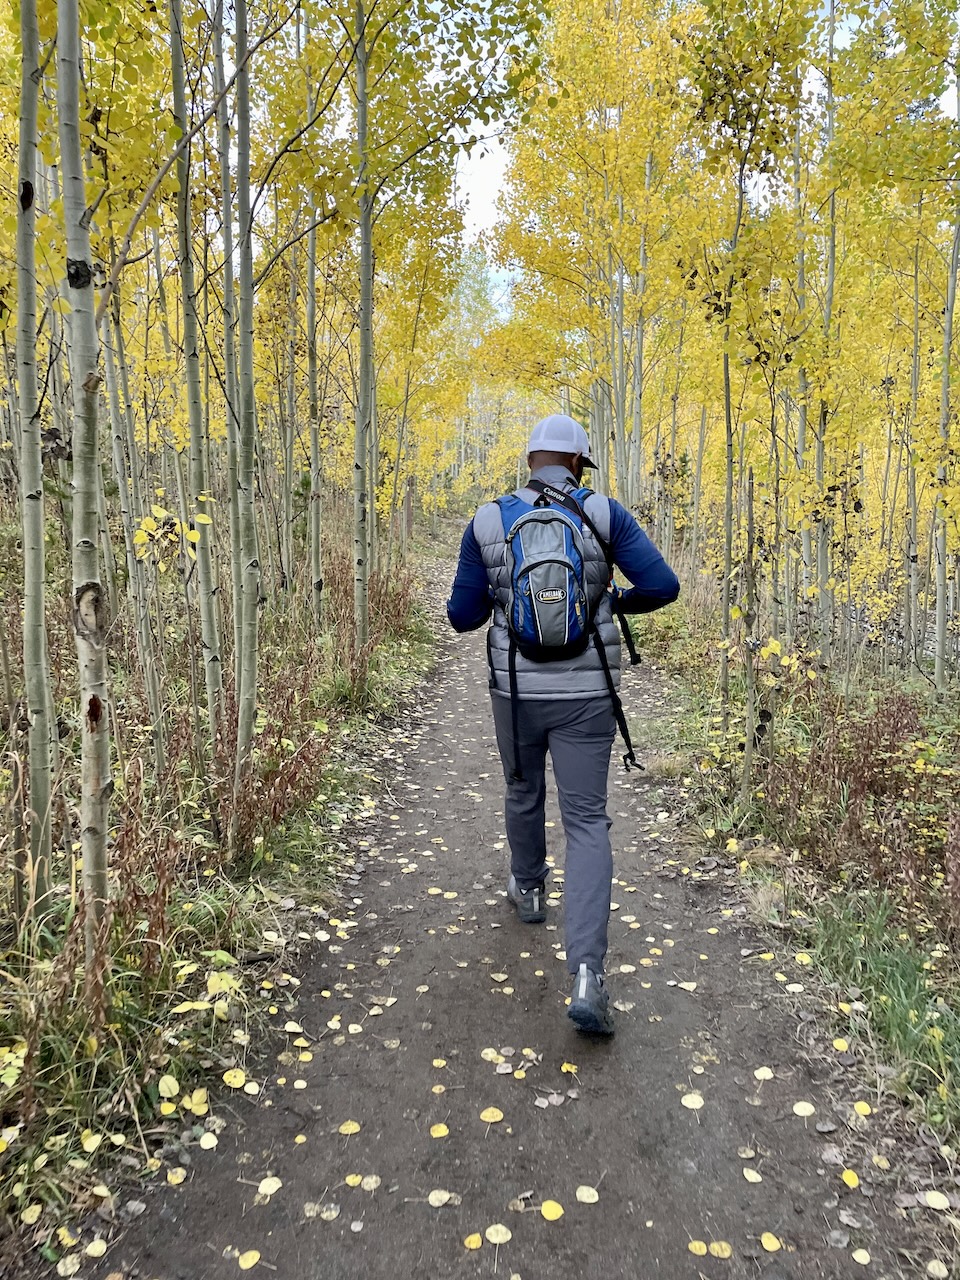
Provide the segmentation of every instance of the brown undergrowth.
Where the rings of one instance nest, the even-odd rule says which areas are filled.
[[[171,1142],[188,1127],[216,1136],[205,1085],[242,1065],[252,1026],[264,1016],[270,983],[285,984],[280,903],[293,891],[323,919],[341,849],[336,834],[359,789],[340,745],[376,708],[385,712],[425,664],[427,645],[414,613],[416,586],[408,567],[372,577],[370,641],[358,659],[352,648],[352,579],[347,554],[334,548],[326,558],[323,629],[291,604],[279,604],[262,618],[258,710],[251,772],[242,789],[234,790],[234,688],[226,682],[224,727],[214,760],[204,760],[190,688],[197,674],[186,648],[190,631],[172,604],[162,650],[169,705],[165,726],[166,763],[158,775],[153,766],[146,701],[129,634],[113,653],[113,684],[118,727],[109,846],[111,901],[97,940],[98,963],[84,980],[83,903],[78,888],[76,799],[67,785],[76,755],[71,707],[60,691],[69,688],[71,656],[66,629],[52,628],[58,709],[65,725],[61,745],[62,796],[50,910],[32,926],[0,932],[0,1234],[17,1227],[54,1262],[61,1251],[55,1228],[61,1209],[117,1212],[116,1186],[132,1178],[168,1176]],[[16,720],[7,717],[7,749],[19,749]],[[233,850],[227,850],[226,832],[237,833]]]
[[[838,1018],[871,1044],[870,1055],[882,1064],[884,1087],[899,1093],[929,1121],[949,1134],[960,1128],[960,994],[960,711],[955,694],[935,695],[927,682],[863,669],[855,677],[826,670],[812,646],[764,637],[731,653],[731,695],[725,709],[719,697],[720,641],[719,612],[707,579],[700,578],[679,607],[643,619],[639,628],[647,654],[681,677],[689,698],[685,737],[699,821],[706,839],[739,863],[748,894],[768,922],[789,930],[839,991]],[[760,711],[751,767],[745,783],[745,661],[753,662]]]

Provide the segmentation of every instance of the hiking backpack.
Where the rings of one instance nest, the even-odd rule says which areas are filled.
[[[567,512],[549,504],[543,495],[538,501],[544,504],[530,507],[517,497],[498,499],[504,527],[506,565],[510,576],[509,596],[505,615],[510,638],[524,658],[534,662],[559,661],[581,655],[588,646],[593,616],[603,593],[594,586],[591,600],[586,579],[584,544],[581,528]],[[573,497],[586,496],[590,491],[579,490]]]
[[[533,508],[515,495],[498,499],[504,530],[505,558],[510,582],[505,615],[510,644],[508,661],[515,755],[513,778],[522,780],[519,755],[516,653],[533,662],[559,661],[583,655],[592,640],[600,659],[617,723],[626,747],[624,765],[638,768],[627,724],[594,617],[609,583],[590,586],[587,581],[582,526],[587,526],[599,544],[612,577],[612,550],[582,506],[592,492],[588,487],[570,492],[531,478],[526,486],[541,494]],[[640,662],[623,615],[618,614],[632,664]]]

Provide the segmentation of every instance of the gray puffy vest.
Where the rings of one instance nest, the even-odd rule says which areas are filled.
[[[486,503],[479,508],[474,518],[473,527],[495,600],[488,640],[491,691],[509,698],[509,640],[505,611],[509,597],[510,581],[501,511],[496,503]],[[608,695],[608,685],[598,653],[592,642],[583,654],[570,659],[546,663],[533,663],[517,653],[516,664],[518,694],[523,699],[573,699]],[[619,688],[620,666],[620,632],[613,618],[609,594],[603,594],[595,618],[615,688]],[[609,571],[604,552],[585,522],[582,529],[587,587],[605,588],[609,581]],[[584,509],[605,541],[610,541],[610,501],[602,495],[592,493],[584,503]],[[515,493],[532,506],[540,495],[533,490],[522,488]],[[558,486],[573,492],[576,488],[568,478]]]

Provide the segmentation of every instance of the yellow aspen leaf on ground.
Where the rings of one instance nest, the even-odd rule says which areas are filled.
[[[760,1242],[763,1248],[768,1252],[778,1252],[782,1247],[782,1242],[773,1232],[763,1232],[760,1238]]]
[[[448,1136],[449,1131],[447,1125],[443,1123],[437,1123],[432,1125],[429,1132],[432,1138],[439,1139]]]
[[[241,1270],[248,1270],[253,1268],[260,1261],[261,1253],[254,1249],[245,1251],[238,1256],[238,1265]]]
[[[29,1205],[20,1213],[20,1221],[27,1225],[34,1225],[42,1214],[43,1208],[42,1204],[38,1203],[34,1203]]]
[[[441,1069],[446,1066],[446,1059],[442,1058],[435,1058],[432,1063],[433,1068]]]
[[[746,1146],[742,1146],[738,1148],[737,1154],[739,1158],[747,1160],[753,1159],[756,1153],[752,1147]]]
[[[349,1136],[358,1133],[361,1128],[360,1123],[352,1119],[348,1119],[341,1124],[338,1129],[339,1133],[345,1136]]]
[[[496,1048],[489,1047],[482,1050],[480,1056],[485,1061],[497,1064],[505,1060]]]
[[[182,1184],[186,1177],[186,1169],[182,1167],[177,1167],[167,1170],[166,1181],[171,1185],[176,1186]]]
[[[437,1095],[443,1094],[446,1090],[444,1085],[440,1084],[432,1085],[431,1092]]]
[[[578,1070],[578,1065],[568,1062],[563,1062],[561,1065],[561,1072],[567,1074],[577,1074]]]
[[[429,1194],[427,1198],[428,1204],[432,1207],[437,1208],[441,1207],[449,1202],[451,1193],[443,1189],[434,1189]]]
[[[806,1118],[815,1114],[815,1109],[814,1105],[807,1101],[799,1101],[793,1105],[793,1113],[802,1118]]]
[[[465,1248],[469,1250],[476,1250],[482,1248],[482,1236],[478,1233],[472,1233],[464,1238],[463,1243]]]
[[[56,1269],[58,1276],[65,1277],[69,1277],[75,1275],[79,1271],[82,1259],[78,1253],[70,1253],[61,1258],[57,1264]]]
[[[720,1259],[727,1259],[731,1258],[733,1252],[732,1247],[729,1242],[723,1241],[714,1241],[709,1244],[709,1252],[711,1256]]]
[[[107,1243],[103,1238],[97,1237],[86,1245],[84,1252],[87,1256],[94,1258],[99,1258],[104,1256],[107,1250]]]
[[[943,1193],[937,1190],[928,1190],[924,1195],[924,1200],[927,1206],[938,1211],[945,1211],[949,1209],[950,1203],[947,1196]]]
[[[797,963],[803,965],[809,965],[813,962],[811,956],[805,952],[798,952],[794,958]]]
[[[158,1083],[158,1092],[161,1097],[167,1099],[171,1099],[177,1096],[180,1090],[180,1085],[174,1076],[168,1074],[162,1076]]]
[[[936,1280],[948,1280],[949,1272],[945,1264],[941,1260],[933,1259],[926,1265],[926,1274]]]
[[[286,1023],[284,1027],[285,1032],[297,1035],[302,1034],[303,1030],[302,1026],[298,1022],[291,1020]]]
[[[833,1047],[839,1052],[846,1052],[849,1047],[847,1040],[841,1037],[833,1039]]]
[[[849,1189],[856,1189],[859,1185],[860,1181],[859,1177],[855,1171],[846,1168],[841,1175],[842,1180]]]
[[[281,1179],[275,1176],[269,1176],[262,1179],[258,1186],[258,1194],[267,1197],[274,1195],[283,1185]]]
[[[88,1154],[94,1153],[98,1148],[102,1141],[102,1135],[95,1134],[88,1129],[84,1131],[81,1137],[81,1145],[83,1150]]]
[[[688,1244],[688,1250],[697,1257],[702,1257],[707,1255],[708,1249],[706,1242],[699,1240],[691,1240]]]
[[[199,1138],[199,1145],[202,1150],[210,1150],[214,1148],[218,1145],[217,1135],[212,1132],[206,1132]]]
[[[506,982],[509,975],[505,973],[500,972],[496,973],[491,973],[490,977],[494,981],[498,983]]]
[[[243,1087],[246,1081],[246,1077],[244,1071],[238,1068],[231,1068],[224,1072],[222,1078],[225,1084],[229,1087],[235,1089]]]
[[[345,1176],[344,1181],[348,1186],[353,1187],[359,1186],[362,1181],[362,1176],[358,1173],[352,1173]]]
[[[746,1167],[742,1170],[744,1179],[750,1183],[755,1184],[762,1182],[762,1175],[756,1170],[750,1167]]]
[[[553,1200],[546,1200],[541,1205],[540,1211],[543,1218],[548,1221],[555,1221],[562,1217],[564,1213],[563,1207],[557,1202]]]
[[[856,1114],[862,1117],[866,1117],[872,1114],[872,1107],[866,1101],[860,1100],[854,1103],[854,1110]]]
[[[697,988],[697,982],[679,982],[678,985],[679,989],[689,993],[694,992]]]
[[[257,1083],[251,1080],[246,1082],[243,1086],[243,1091],[249,1095],[257,1095],[259,1092],[259,1087]]]
[[[888,1158],[876,1152],[872,1157],[872,1162],[874,1166],[884,1171],[890,1170],[890,1163]]]
[[[512,1238],[512,1231],[502,1223],[494,1223],[489,1226],[484,1233],[487,1240],[496,1245],[507,1244]]]
[[[500,1109],[494,1106],[490,1106],[481,1111],[479,1118],[486,1123],[490,1124],[497,1123],[503,1120],[504,1114]]]
[[[692,1092],[684,1095],[681,1099],[681,1105],[688,1109],[697,1111],[703,1107],[704,1101],[702,1095],[697,1092]]]
[[[763,1082],[773,1079],[773,1073],[772,1069],[766,1066],[761,1066],[754,1071],[754,1077],[759,1081]]]
[[[576,1193],[577,1202],[589,1204],[597,1203],[599,1199],[599,1192],[595,1187],[587,1185],[577,1186]]]
[[[865,1249],[860,1248],[852,1252],[851,1256],[854,1261],[861,1265],[867,1265],[870,1263],[871,1259],[869,1252]]]
[[[361,1186],[363,1190],[374,1192],[381,1184],[381,1178],[375,1174],[371,1174],[363,1177],[361,1181]]]
[[[319,1207],[319,1216],[322,1221],[328,1222],[336,1220],[340,1213],[340,1205],[333,1203],[327,1203]]]

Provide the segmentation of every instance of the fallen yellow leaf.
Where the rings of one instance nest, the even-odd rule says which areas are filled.
[[[242,1253],[237,1257],[238,1265],[241,1270],[247,1270],[251,1269],[259,1262],[261,1255],[258,1250],[253,1249]]]
[[[543,1218],[549,1221],[555,1221],[562,1217],[564,1213],[562,1206],[557,1202],[553,1200],[547,1200],[542,1203],[540,1211]]]

